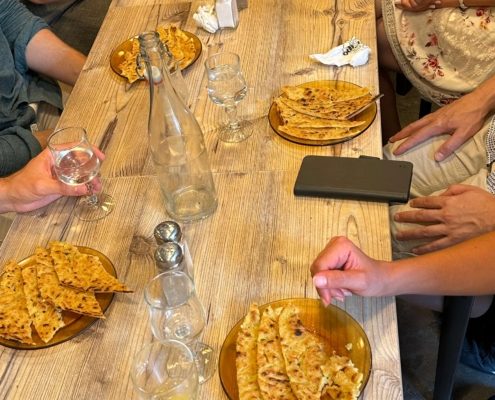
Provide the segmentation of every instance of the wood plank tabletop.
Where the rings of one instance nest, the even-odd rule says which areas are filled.
[[[118,44],[142,31],[171,23],[197,35],[203,44],[200,58],[183,73],[190,91],[188,102],[203,129],[220,205],[212,217],[183,227],[193,258],[198,296],[206,309],[208,321],[201,339],[219,352],[226,335],[247,310],[251,302],[265,303],[285,298],[304,297],[317,298],[309,272],[310,263],[333,235],[347,235],[371,256],[388,260],[391,256],[387,205],[378,203],[294,197],[292,190],[302,158],[307,155],[381,156],[381,135],[379,118],[362,134],[353,140],[333,146],[303,146],[286,141],[272,131],[267,116],[270,105],[282,86],[317,80],[346,80],[378,91],[378,81],[373,0],[330,1],[326,0],[250,0],[248,8],[241,11],[239,27],[210,34],[196,27],[191,17],[201,1],[114,0],[58,126],[85,126],[93,142],[105,151],[107,157],[102,167],[104,190],[115,198],[116,208],[107,218],[96,222],[83,222],[72,213],[77,200],[64,198],[41,210],[17,216],[0,250],[1,266],[9,259],[20,260],[30,255],[38,245],[45,245],[51,240],[62,240],[99,250],[111,259],[119,277],[135,290],[133,294],[117,294],[103,319],[69,341],[43,350],[21,351],[0,346],[0,399],[136,399],[129,376],[130,365],[136,352],[152,339],[143,288],[155,274],[153,228],[167,218],[148,148],[147,127],[149,96],[146,81],[129,84],[110,69],[110,53]],[[390,297],[367,299],[354,296],[339,304],[364,327],[372,348],[372,373],[363,395],[364,399],[398,399],[403,398],[395,300]],[[240,115],[253,124],[253,135],[245,142],[234,144],[221,143],[217,137],[218,128],[225,122],[224,112],[207,98],[204,64],[205,57],[219,51],[232,51],[239,54],[250,92],[239,106]],[[325,52],[354,35],[372,48],[370,62],[362,67],[329,67],[311,61],[307,55]],[[226,399],[216,373],[200,390],[199,399]]]

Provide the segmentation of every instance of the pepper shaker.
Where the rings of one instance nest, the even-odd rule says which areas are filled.
[[[173,221],[164,221],[157,225],[154,230],[154,234],[155,240],[158,245],[162,245],[168,242],[172,242],[177,243],[181,247],[183,259],[186,266],[186,272],[193,280],[193,275],[194,277],[192,258],[189,249],[184,237],[183,238],[181,227],[177,222]]]

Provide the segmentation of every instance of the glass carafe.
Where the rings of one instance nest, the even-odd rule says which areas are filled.
[[[163,47],[156,32],[144,32],[139,37],[141,56],[142,60],[145,64],[150,84],[150,110],[148,126],[151,153],[164,199],[166,209],[172,218],[182,222],[188,222],[204,218],[212,214],[217,209],[217,198],[207,152],[202,131],[196,119],[190,109],[186,106],[178,92],[180,88],[172,84],[168,64],[168,58],[164,52]]]

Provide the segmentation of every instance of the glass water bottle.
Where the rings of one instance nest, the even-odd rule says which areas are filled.
[[[139,36],[141,57],[145,64],[147,72],[154,79],[149,79],[150,95],[150,110],[148,126],[151,153],[164,199],[167,212],[175,219],[182,222],[188,222],[204,218],[212,214],[217,209],[217,198],[207,152],[202,131],[194,115],[181,99],[172,83],[161,43],[156,32],[145,32]]]

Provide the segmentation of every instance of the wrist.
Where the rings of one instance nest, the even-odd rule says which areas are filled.
[[[9,211],[14,211],[12,204],[12,202],[9,195],[10,189],[10,178],[8,177],[6,178],[0,179],[0,213],[11,212]]]

